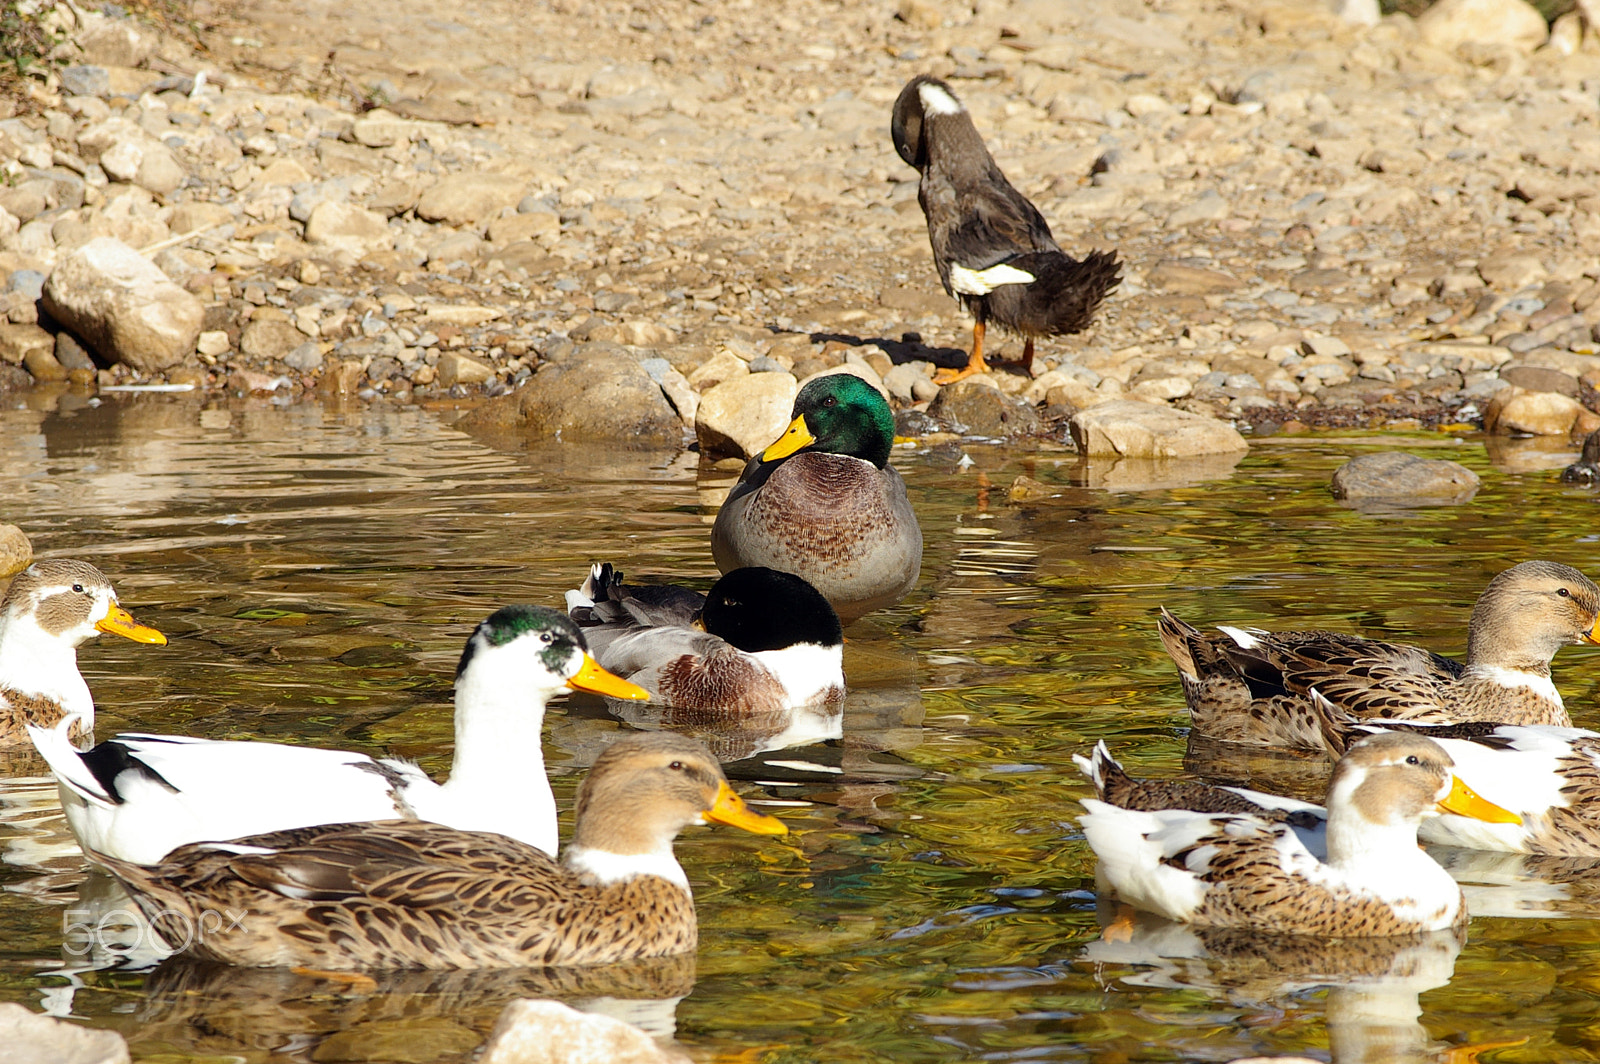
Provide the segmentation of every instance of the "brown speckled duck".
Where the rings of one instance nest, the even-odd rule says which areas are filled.
[[[1452,761],[1436,743],[1416,735],[1386,733],[1356,742],[1334,768],[1327,793],[1324,856],[1310,847],[1291,818],[1272,818],[1247,812],[1205,812],[1178,807],[1138,811],[1087,798],[1080,823],[1099,860],[1098,875],[1123,901],[1174,920],[1215,927],[1239,927],[1274,933],[1350,937],[1408,934],[1462,926],[1468,918],[1461,890],[1448,873],[1416,845],[1421,820],[1440,811],[1513,822],[1517,817],[1475,795],[1451,774]]]
[[[672,852],[672,840],[687,825],[720,821],[760,834],[785,834],[783,822],[752,812],[733,791],[710,752],[698,741],[663,732],[626,735],[601,753],[578,793],[574,834],[560,865],[540,850],[507,837],[409,821],[316,827],[182,847],[156,867],[105,860],[167,941],[201,958],[245,966],[306,966],[322,970],[431,968],[446,969],[603,964],[693,951],[699,938],[688,880]]]
[[[822,594],[845,623],[901,600],[918,581],[922,554],[922,534],[903,481],[889,463],[894,436],[894,417],[884,397],[867,382],[846,372],[816,378],[804,386],[796,397],[790,426],[782,436],[748,464],[716,516],[712,533],[712,554],[721,573],[748,566],[762,566],[802,577]]]
[[[842,668],[843,636],[838,615],[819,592],[799,576],[763,567],[738,568],[721,577],[705,595],[677,585],[628,586],[610,563],[596,564],[580,589],[567,593],[568,613],[580,627],[600,665],[649,691],[653,699],[678,708],[769,715],[801,707],[843,704],[845,690]]]
[[[969,365],[958,371],[942,371],[934,380],[942,385],[988,369],[982,352],[986,324],[991,321],[1025,338],[1022,368],[1030,371],[1035,339],[1079,332],[1087,328],[1098,305],[1120,280],[1116,252],[1093,251],[1080,262],[1061,250],[1039,210],[1010,184],[991,156],[965,108],[943,81],[922,74],[910,80],[895,100],[890,133],[899,157],[920,172],[919,201],[926,219],[935,264],[945,291],[963,302],[975,318]]]
[[[75,714],[80,723],[72,729],[74,740],[93,732],[94,714],[93,700],[77,666],[76,647],[106,631],[138,642],[163,646],[167,640],[161,632],[138,623],[120,604],[109,579],[93,565],[81,561],[50,559],[37,561],[14,578],[0,601],[0,747],[29,742],[25,726],[50,727]]]
[[[1321,749],[1324,739],[1308,694],[1313,688],[1336,706],[1360,719],[1392,719],[1442,723],[1474,720],[1564,726],[1571,723],[1551,676],[1550,661],[1563,645],[1600,642],[1600,588],[1573,567],[1547,561],[1529,561],[1498,574],[1474,604],[1465,665],[1415,647],[1325,631],[1272,632],[1223,626],[1218,634],[1203,633],[1163,610],[1159,622],[1162,641],[1179,670],[1194,727],[1199,734],[1227,741]]]

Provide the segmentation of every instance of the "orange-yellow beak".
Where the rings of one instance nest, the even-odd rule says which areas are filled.
[[[760,454],[761,461],[773,461],[787,457],[816,441],[806,424],[804,415],[796,416],[782,436]]]
[[[1490,823],[1502,823],[1521,824],[1523,819],[1517,814],[1509,811],[1481,797],[1457,777],[1452,776],[1452,789],[1438,804],[1438,808],[1442,811],[1470,817]]]
[[[1600,644],[1600,617],[1597,617],[1595,624],[1581,637],[1582,641],[1594,644]]]
[[[96,628],[100,631],[119,635],[139,643],[165,645],[168,641],[164,634],[153,628],[137,623],[129,612],[114,602],[107,616],[96,624]]]
[[[777,818],[755,812],[748,807],[740,796],[733,791],[727,782],[723,781],[720,785],[716,799],[712,807],[701,814],[706,821],[731,825],[756,834],[767,835],[784,835],[788,833],[786,825]]]
[[[603,669],[590,655],[584,654],[584,663],[579,672],[567,680],[567,686],[572,689],[591,692],[612,697],[633,700],[648,700],[650,696],[648,691]]]

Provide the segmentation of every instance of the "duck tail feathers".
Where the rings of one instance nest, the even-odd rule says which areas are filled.
[[[566,591],[564,598],[568,614],[582,626],[595,623],[602,619],[590,613],[598,603],[621,600],[620,590],[623,574],[615,570],[611,563],[599,562],[592,565],[585,579],[578,589]]]
[[[1093,785],[1099,798],[1105,801],[1108,789],[1115,783],[1128,778],[1122,767],[1109,752],[1105,742],[1101,739],[1088,757],[1080,754],[1073,755],[1073,760],[1083,774]]]
[[[1190,644],[1191,639],[1201,637],[1202,632],[1178,618],[1162,606],[1158,618],[1158,630],[1164,647],[1182,675],[1188,680],[1197,682],[1201,679]]]
[[[1007,260],[1006,265],[1033,275],[1034,281],[1025,285],[1009,285],[998,289],[989,297],[991,305],[1016,300],[1013,308],[995,307],[994,319],[1010,324],[1024,335],[1047,336],[1077,333],[1089,327],[1098,306],[1120,281],[1120,263],[1115,252],[1092,251],[1082,260],[1075,259],[1060,250],[1029,252]]]

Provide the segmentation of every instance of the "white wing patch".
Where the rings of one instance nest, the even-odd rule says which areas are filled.
[[[964,108],[950,93],[940,86],[931,84],[922,84],[917,91],[925,112],[934,115],[955,115],[963,112]]]
[[[951,264],[950,281],[952,290],[958,294],[979,296],[986,295],[1002,285],[1011,284],[1030,284],[1037,278],[1033,275],[1004,263],[977,271],[971,270],[958,264]]]
[[[1225,625],[1220,625],[1219,629],[1230,637],[1241,649],[1250,650],[1255,649],[1261,645],[1261,640],[1249,630]]]

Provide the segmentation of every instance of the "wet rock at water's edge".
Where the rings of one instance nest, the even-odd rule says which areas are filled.
[[[524,438],[567,441],[609,441],[643,447],[677,447],[683,444],[683,424],[657,385],[637,360],[612,350],[579,350],[566,358],[543,366],[516,392],[491,400],[465,415],[455,424],[463,430],[521,434]]]
[[[1479,486],[1479,477],[1466,467],[1448,460],[1419,458],[1399,451],[1356,456],[1333,473],[1331,487],[1334,497],[1352,502],[1383,502],[1395,505],[1433,505],[1465,502],[1472,498]]]
[[[685,1064],[687,1055],[665,1049],[641,1030],[611,1017],[583,1013],[557,1001],[524,999],[511,1002],[502,1012],[479,1059],[479,1064]]]
[[[127,1064],[131,1059],[125,1040],[115,1032],[96,1030],[32,1012],[20,1004],[0,1003],[0,1043],[6,1047],[5,1058],[9,1064]]]
[[[1082,454],[1092,457],[1166,458],[1229,453],[1247,450],[1249,446],[1237,430],[1225,422],[1168,407],[1131,400],[1114,400],[1079,412],[1070,420],[1070,431]]]
[[[969,378],[943,387],[930,405],[928,412],[955,431],[969,435],[995,438],[1034,435],[1041,430],[1041,419],[1031,404],[1003,393],[992,383]]]
[[[163,272],[131,247],[112,237],[99,237],[62,256],[43,288],[43,307],[55,319],[109,360],[123,363],[143,373],[154,373],[172,367],[194,353],[205,310],[195,297],[169,280]]]
[[[700,395],[694,427],[703,452],[708,456],[750,459],[782,436],[789,422],[799,385],[789,373],[769,372],[750,374],[723,381]]]
[[[32,545],[23,531],[15,525],[0,524],[0,580],[6,579],[25,569],[32,562]]]

